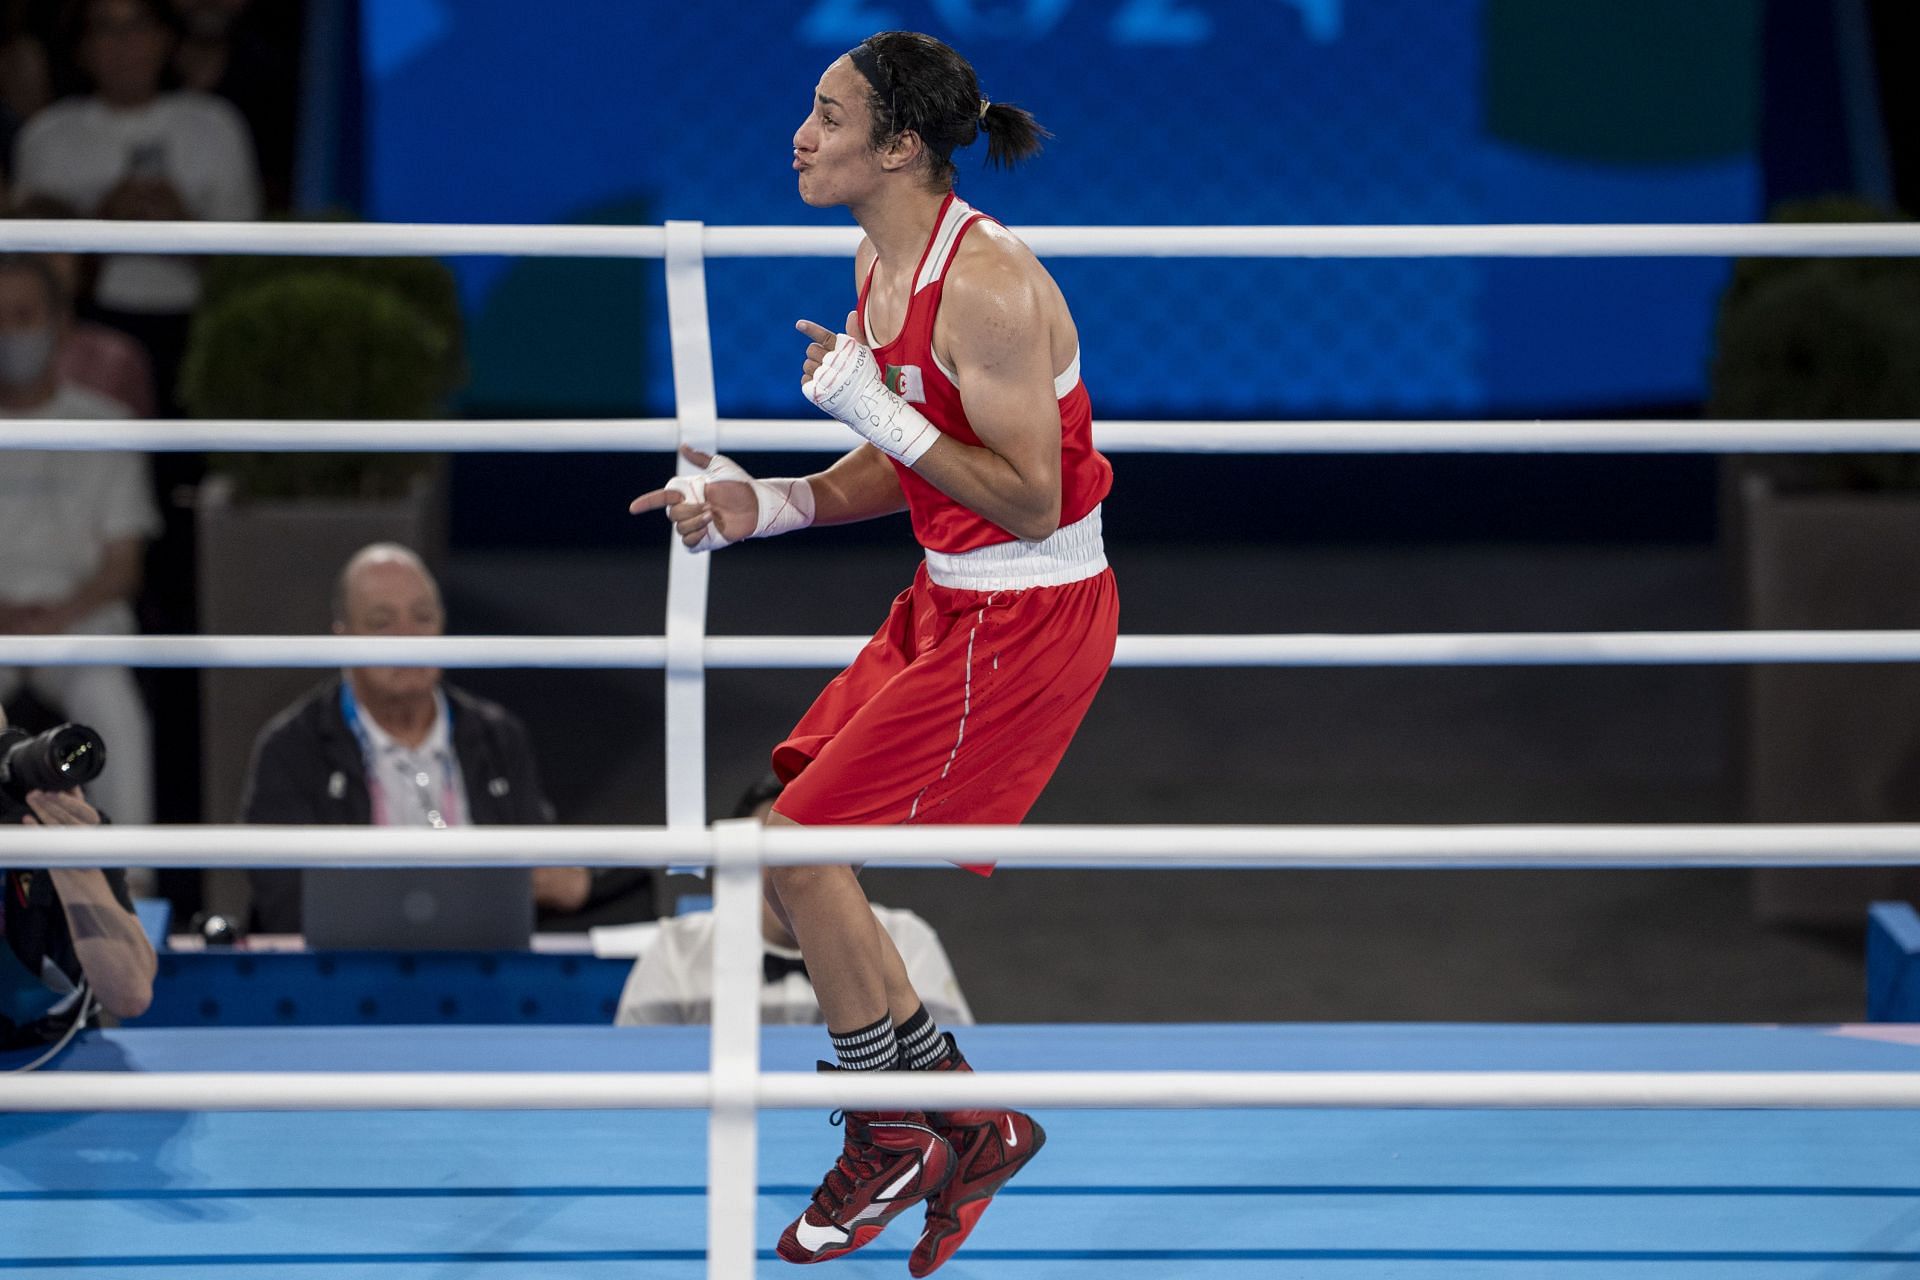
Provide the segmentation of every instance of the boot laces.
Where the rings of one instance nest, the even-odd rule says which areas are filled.
[[[846,1120],[847,1132],[842,1152],[814,1193],[813,1203],[830,1222],[839,1225],[838,1211],[846,1205],[861,1182],[878,1178],[888,1156],[872,1144],[863,1140],[865,1125],[857,1118],[836,1110],[830,1117],[830,1123],[837,1126]]]

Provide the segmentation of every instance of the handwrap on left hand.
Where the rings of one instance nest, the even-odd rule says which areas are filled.
[[[807,527],[814,521],[815,507],[811,486],[805,478],[756,479],[726,455],[713,454],[704,470],[691,476],[676,476],[663,487],[692,503],[707,503],[707,487],[713,481],[736,481],[751,485],[756,501],[756,524],[748,538],[770,537]],[[711,522],[689,549],[697,553],[722,548],[737,540],[721,535],[717,522]]]

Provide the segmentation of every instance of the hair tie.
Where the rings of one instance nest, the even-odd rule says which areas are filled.
[[[983,122],[992,103],[988,99],[982,98],[980,101],[979,120]]]

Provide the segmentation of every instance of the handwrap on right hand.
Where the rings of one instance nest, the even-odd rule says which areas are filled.
[[[729,457],[715,453],[702,471],[694,475],[673,477],[664,487],[689,502],[706,503],[708,486],[713,481],[734,481],[748,484],[753,490],[757,507],[755,528],[746,536],[750,538],[770,537],[810,526],[814,521],[815,503],[809,482],[804,478],[755,479]],[[737,540],[721,535],[717,521],[712,521],[689,550],[701,552],[722,548]]]

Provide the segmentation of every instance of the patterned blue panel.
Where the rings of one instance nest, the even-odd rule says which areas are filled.
[[[1486,19],[1478,0],[799,0],[747,0],[728,6],[662,6],[583,0],[531,10],[514,0],[383,0],[365,5],[369,216],[390,220],[517,221],[696,218],[712,223],[845,224],[844,211],[810,211],[795,197],[788,150],[820,71],[865,32],[895,24],[947,37],[973,59],[987,94],[1029,106],[1057,135],[1042,158],[1012,175],[983,171],[980,149],[960,153],[962,195],[1011,224],[1449,223],[1524,220],[1529,209],[1580,200],[1573,219],[1749,220],[1755,212],[1751,157],[1728,157],[1700,167],[1540,163],[1485,131]],[[1652,264],[1625,293],[1594,263],[1565,278],[1527,263],[1063,260],[1053,264],[1082,327],[1090,385],[1105,416],[1447,415],[1670,399],[1698,393],[1718,266]],[[477,316],[475,410],[662,411],[672,403],[660,281],[608,271],[603,289],[561,272],[543,296],[501,261],[465,261],[460,268],[465,295]],[[843,318],[854,290],[842,263],[765,260],[715,264],[709,278],[723,413],[797,416],[795,317]],[[1597,315],[1655,306],[1675,316],[1642,342],[1628,325],[1596,344],[1592,325],[1560,336],[1539,310],[1591,290]],[[571,360],[532,359],[524,336],[561,334]],[[558,366],[620,369],[619,378],[570,376]]]
[[[153,1005],[135,1024],[144,1027],[347,1025],[610,1024],[631,963],[582,955],[448,951],[428,952],[244,952],[162,952]]]

